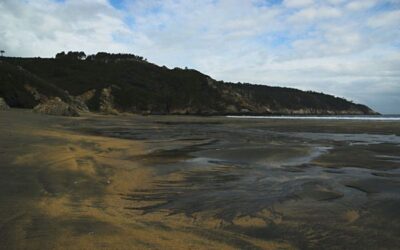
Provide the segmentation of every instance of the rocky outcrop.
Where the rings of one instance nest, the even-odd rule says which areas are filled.
[[[5,101],[1,96],[0,99],[0,110],[8,110],[9,108],[9,107]]]
[[[90,111],[85,101],[78,97],[70,96],[68,102],[72,107],[80,111],[81,112],[90,112]]]
[[[96,90],[89,90],[80,95],[76,96],[69,95],[67,92],[67,103],[80,112],[90,112],[88,105],[88,102],[95,96],[96,92]]]
[[[78,98],[84,102],[86,103],[92,99],[95,95],[96,94],[96,90],[94,89],[87,91],[80,95],[76,96],[76,98]]]
[[[35,88],[28,84],[25,84],[24,86],[25,90],[29,92],[33,97],[35,101],[40,102],[44,102],[48,100],[48,98],[44,95],[43,95]]]
[[[59,98],[60,97],[57,97],[49,99],[46,101],[41,103],[35,107],[33,108],[34,112],[44,114],[50,115],[67,116],[79,116],[79,110],[71,105],[66,103]]]
[[[114,107],[114,98],[112,94],[112,88],[110,87],[102,89],[102,90],[100,94],[99,103],[99,111],[104,114],[111,114],[115,115],[119,113],[118,112]]]

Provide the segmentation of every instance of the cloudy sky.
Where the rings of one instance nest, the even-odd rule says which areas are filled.
[[[8,56],[30,56],[53,57],[58,51],[83,50],[88,54],[100,51],[132,53],[146,57],[149,61],[170,67],[186,67],[198,69],[218,80],[285,86],[324,92],[366,104],[383,113],[400,113],[400,0],[129,0],[0,0],[0,49],[5,49]]]

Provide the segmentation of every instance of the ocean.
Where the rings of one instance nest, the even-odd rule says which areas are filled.
[[[287,119],[300,120],[298,119],[305,120],[354,120],[377,121],[400,121],[400,115],[374,115],[370,116],[366,115],[354,115],[332,116],[308,116],[292,115],[288,115],[278,116],[274,115],[272,116],[227,116],[228,118],[245,119]]]

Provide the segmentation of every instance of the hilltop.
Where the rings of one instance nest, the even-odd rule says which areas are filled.
[[[110,54],[102,52],[87,56],[82,52],[58,53],[55,58],[22,58],[4,57],[0,59],[0,94],[10,107],[32,108],[47,99],[53,97],[58,97],[64,102],[80,106],[80,110],[124,112],[155,114],[184,114],[207,115],[238,114],[257,114],[262,115],[279,114],[377,114],[372,110],[363,104],[356,104],[345,99],[326,94],[289,88],[275,87],[245,83],[232,83],[214,80],[209,76],[193,69],[169,68],[156,65],[139,56],[128,54]]]

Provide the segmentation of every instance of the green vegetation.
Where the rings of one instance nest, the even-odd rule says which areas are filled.
[[[299,91],[295,89],[246,84],[238,84],[216,81],[196,70],[160,67],[139,56],[128,54],[110,54],[102,52],[92,55],[86,56],[84,52],[62,52],[57,54],[55,59],[29,58],[2,58],[0,62],[0,96],[4,97],[10,106],[31,108],[38,103],[40,99],[32,97],[32,91],[26,90],[28,85],[47,97],[56,96],[68,101],[68,94],[76,96],[91,90],[96,90],[96,95],[88,103],[90,109],[94,111],[98,110],[98,97],[102,89],[110,87],[114,98],[116,108],[120,111],[134,112],[194,114],[286,114],[290,113],[307,114],[343,114],[347,113],[362,114],[369,114],[374,113],[368,107],[350,102],[344,99],[320,93]]]

